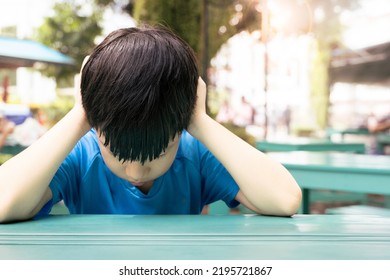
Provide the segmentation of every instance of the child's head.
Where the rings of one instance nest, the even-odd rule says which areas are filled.
[[[145,27],[120,29],[111,33],[95,48],[85,65],[82,72],[81,89],[82,101],[90,125],[103,135],[105,140],[104,146],[109,144],[111,152],[122,161],[138,161],[142,162],[158,158],[165,149],[170,141],[188,127],[196,102],[196,92],[198,77],[198,71],[196,59],[192,49],[179,37],[164,27]]]

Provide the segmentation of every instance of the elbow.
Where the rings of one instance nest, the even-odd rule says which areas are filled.
[[[274,216],[286,217],[290,217],[294,215],[295,214],[297,214],[300,208],[302,200],[302,193],[301,189],[298,187],[293,189],[295,190],[289,192],[289,193],[274,199],[272,204],[273,205],[268,208],[268,210],[257,212],[260,214]]]
[[[18,216],[16,212],[17,212],[15,208],[16,203],[11,199],[2,197],[0,200],[0,224],[8,223],[17,221],[18,220],[22,220],[22,214],[20,218]]]
[[[267,204],[260,207],[247,207],[252,210],[261,215],[274,216],[287,217],[291,217],[299,211],[301,205],[302,199],[302,190],[298,187],[291,191],[287,194],[283,194],[282,196],[274,197],[267,200]]]
[[[12,219],[10,215],[10,214],[12,211],[10,210],[9,203],[6,203],[0,202],[0,224],[6,223],[11,221]]]
[[[297,187],[285,198],[280,208],[280,216],[292,216],[298,212],[300,208],[302,200],[302,193],[301,188]]]

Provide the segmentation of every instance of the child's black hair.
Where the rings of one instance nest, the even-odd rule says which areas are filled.
[[[105,138],[105,146],[109,145],[112,153],[122,161],[138,161],[143,162],[155,159],[165,150],[170,140],[187,128],[195,107],[197,83],[199,75],[195,54],[186,42],[165,27],[158,27],[144,26],[139,28],[128,28],[120,29],[109,34],[93,51],[83,69],[82,74],[81,89],[82,101],[90,125],[98,130]]]

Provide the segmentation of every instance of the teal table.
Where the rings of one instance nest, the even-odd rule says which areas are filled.
[[[0,165],[22,151],[27,147],[19,145],[11,146],[7,146],[7,145],[0,148]]]
[[[331,139],[333,135],[340,135],[342,140],[344,140],[345,135],[360,135],[365,136],[372,135],[372,133],[366,128],[354,128],[338,129],[328,128],[326,132],[329,139]]]
[[[388,133],[381,133],[376,136],[377,147],[379,152],[383,154],[385,153],[385,147],[390,145],[390,134]]]
[[[362,259],[390,260],[390,216],[370,215],[297,215],[291,218],[250,215],[178,215],[152,216],[100,215],[56,215],[20,223],[0,225],[0,259],[44,259],[62,260],[73,259],[149,260],[154,259],[177,260],[254,260],[258,259],[277,260],[309,260],[313,259],[324,260],[358,260]]]
[[[10,154],[15,155],[19,153],[25,149],[26,149],[26,146],[19,145],[9,146],[7,145],[0,148],[0,153],[6,154]]]
[[[365,153],[365,144],[363,143],[334,142],[326,139],[317,139],[300,137],[298,138],[292,138],[274,139],[260,140],[256,141],[256,148],[264,152],[275,152],[298,151],[335,151],[346,152],[361,153]]]
[[[271,157],[280,162],[289,170],[303,190],[303,201],[302,205],[303,213],[309,213],[310,198],[310,190],[330,190],[371,194],[390,195],[390,156],[345,153],[323,152],[307,152],[301,151],[299,152],[277,153],[268,153]]]

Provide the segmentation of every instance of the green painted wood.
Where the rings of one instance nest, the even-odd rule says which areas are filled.
[[[2,164],[11,158],[15,155],[19,153],[25,149],[26,147],[20,145],[10,146],[7,145],[0,148],[0,165]]]
[[[163,216],[93,215],[55,215],[26,222],[0,225],[0,259],[143,259],[178,259],[182,260],[201,259],[283,259],[390,259],[390,216],[370,215],[297,215],[291,218],[245,215],[167,215]]]
[[[389,145],[390,145],[390,134],[388,133],[381,133],[376,136],[377,147],[379,152],[382,153],[386,152],[385,151],[385,147]]]
[[[214,215],[229,214],[230,209],[226,204],[224,201],[217,201],[208,205],[208,213]]]
[[[303,213],[308,213],[310,198],[309,200],[310,190],[327,190],[353,192],[357,193],[370,194],[390,195],[390,157],[378,155],[366,155],[346,153],[320,152],[301,152],[275,153],[269,153],[271,157],[280,162],[288,169],[301,187],[305,190],[303,204]]]
[[[264,152],[276,152],[299,151],[335,151],[344,152],[365,153],[365,144],[363,143],[334,142],[327,139],[321,139],[305,138],[302,137],[298,138],[294,138],[272,139],[262,140],[256,141],[256,148]]]
[[[61,201],[54,205],[53,205],[52,209],[50,213],[52,215],[66,215],[70,214],[68,209],[65,205],[63,201]]]
[[[310,192],[310,201],[331,202],[343,202],[348,201],[358,203],[365,203],[367,202],[367,198],[365,194],[361,193],[348,192],[330,191],[318,190],[320,191],[314,191]]]
[[[25,149],[27,147],[20,145],[16,145],[12,146],[6,145],[0,148],[0,153],[7,154],[15,155],[19,153]]]
[[[338,129],[328,128],[326,131],[328,139],[329,138],[330,138],[334,135],[341,135],[342,139],[343,139],[345,135],[361,135],[365,136],[374,135],[370,132],[369,132],[367,128],[356,128]]]
[[[330,214],[355,215],[366,215],[368,214],[373,215],[390,216],[390,209],[384,208],[365,205],[350,205],[352,206],[348,206],[340,207],[330,208],[326,210],[326,214]]]

